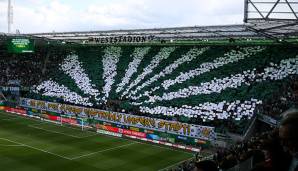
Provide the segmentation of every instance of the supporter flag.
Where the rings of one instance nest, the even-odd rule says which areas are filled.
[[[202,126],[197,129],[199,129],[197,133],[198,134],[197,137],[200,137],[204,139],[209,139],[211,140],[216,138],[216,135],[214,129],[215,128]]]

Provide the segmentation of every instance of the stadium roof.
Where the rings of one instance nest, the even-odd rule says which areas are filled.
[[[102,37],[125,36],[153,36],[157,40],[181,39],[186,39],[190,40],[195,39],[212,39],[239,37],[254,37],[259,36],[253,31],[249,30],[243,25],[228,25],[224,26],[204,26],[200,27],[196,26],[192,27],[184,27],[162,28],[146,29],[124,30],[97,31],[81,32],[69,32],[49,33],[45,33],[31,34],[38,37],[45,37],[50,39],[63,40],[87,40],[91,37]]]
[[[121,30],[99,31],[68,32],[39,33],[33,34],[29,34],[33,36],[40,37],[57,40],[74,41],[82,41],[87,40],[91,37],[96,38],[101,38],[117,36],[154,36],[154,40],[168,40],[172,39],[187,40],[219,39],[227,39],[232,38],[236,39],[247,38],[277,38],[275,39],[297,37],[298,35],[298,21],[258,21],[260,22],[248,23],[240,25],[231,25],[209,26],[178,27],[168,28],[141,29],[129,30]]]
[[[103,38],[117,36],[154,36],[155,40],[168,40],[172,39],[187,40],[220,39],[261,38],[266,38],[279,40],[280,39],[286,39],[294,37],[298,38],[298,4],[297,0],[244,0],[244,20],[245,24],[237,25],[202,26],[184,27],[162,28],[147,29],[127,30],[96,31],[80,32],[68,32],[44,33],[30,34],[34,36],[57,40],[72,41],[80,41],[87,40],[90,38]]]
[[[204,26],[181,27],[163,28],[142,29],[122,30],[96,31],[65,32],[40,33],[36,33],[21,35],[20,36],[31,36],[38,38],[71,42],[88,42],[88,40],[96,38],[107,38],[119,36],[148,36],[155,38],[152,40],[184,40],[229,39],[248,39],[252,38],[271,39],[277,40],[293,38],[297,39],[298,35],[298,2],[295,0],[244,0],[245,9],[244,12],[244,24],[232,25]]]

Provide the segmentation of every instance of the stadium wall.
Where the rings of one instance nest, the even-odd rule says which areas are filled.
[[[61,113],[55,112],[48,110],[44,107],[41,110],[41,106],[45,104],[46,107],[54,105],[56,103],[50,103],[42,101],[38,101],[31,99],[27,99],[21,98],[21,106],[13,107],[4,106],[2,102],[0,110],[7,112],[16,114],[21,115],[27,117],[39,119],[45,121],[52,122],[58,124],[67,124],[84,128],[95,128],[98,133],[112,135],[110,136],[124,137],[141,140],[143,141],[160,144],[177,148],[193,151],[198,151],[201,149],[194,146],[207,147],[211,145],[211,139],[204,139],[196,138],[181,134],[177,133],[175,134],[169,131],[165,130],[151,129],[139,127],[135,125],[134,126],[121,124],[116,122],[109,122],[106,120],[95,119],[95,118],[82,117],[82,115],[76,116],[72,114],[65,111],[61,111]],[[68,112],[76,106],[64,105]],[[24,102],[30,102],[31,105],[35,104],[34,108],[28,104],[24,106]],[[104,111],[107,116],[112,112]],[[76,107],[77,111],[80,107]],[[61,103],[56,105],[62,105]],[[161,122],[166,122],[164,121],[158,121]]]
[[[37,109],[47,113],[48,114],[61,115],[65,115],[73,117],[77,117],[89,119],[91,125],[101,124],[105,122],[112,124],[129,126],[138,128],[164,132],[192,138],[197,138],[205,140],[211,140],[215,139],[214,127],[203,126],[184,123],[153,118],[139,116],[122,113],[108,111],[91,108],[82,107],[50,102],[24,98],[20,98],[20,106],[27,108]]]

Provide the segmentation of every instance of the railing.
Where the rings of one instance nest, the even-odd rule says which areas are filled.
[[[245,133],[241,135],[241,134],[230,133],[230,132],[226,134],[229,135],[231,137],[234,142],[241,141],[245,140],[250,138],[250,136],[253,131],[254,130],[257,118],[257,117],[256,115],[253,119],[252,117],[252,120],[250,124],[249,124],[245,130],[247,131],[243,132]]]
[[[262,114],[258,114],[258,120],[259,120],[266,123],[270,125],[270,126],[277,127],[277,126],[279,123],[280,122],[276,119],[272,117]]]
[[[247,140],[249,138],[255,127],[256,122],[257,118],[257,117],[256,115],[253,119],[253,120],[250,125],[246,131],[243,136],[243,140]]]

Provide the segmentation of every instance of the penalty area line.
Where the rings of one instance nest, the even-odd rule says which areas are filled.
[[[0,138],[0,139],[8,141],[13,143],[27,147],[35,150],[50,154],[55,156],[69,160],[70,160],[72,159],[61,155],[59,155],[54,153],[41,149],[35,147],[25,144],[19,142],[4,138]]]
[[[25,145],[16,144],[18,145],[10,145],[0,144],[0,147],[21,147]]]
[[[80,137],[68,134],[56,131],[49,130],[34,126],[30,125],[27,127],[30,127],[41,130],[48,132],[53,133],[64,135],[75,138],[83,138],[81,137]]]
[[[8,118],[2,119],[0,120],[8,121],[12,120],[21,119],[17,117],[14,118]]]
[[[58,128],[62,128],[60,127],[67,129],[75,130],[81,132],[85,132],[92,133],[92,135],[78,136],[70,135],[66,134],[69,136],[72,136],[78,138],[86,138],[91,137],[99,134],[95,133],[97,132],[87,131],[89,130],[84,130],[77,128],[68,127],[63,125],[58,124],[54,124],[45,122],[44,123],[38,124],[32,124],[28,126],[32,127],[34,126],[34,128],[41,129],[40,127],[35,127],[37,125],[43,125],[56,126]],[[55,131],[51,131],[55,133],[61,133],[62,135],[62,132]],[[49,130],[44,130],[47,131],[49,132]]]
[[[137,142],[133,142],[133,143],[126,144],[118,146],[111,148],[106,149],[94,152],[79,156],[71,158],[71,160],[80,159],[78,158],[86,157],[91,155],[100,153],[108,151],[110,151],[124,147],[132,145],[137,144]]]

